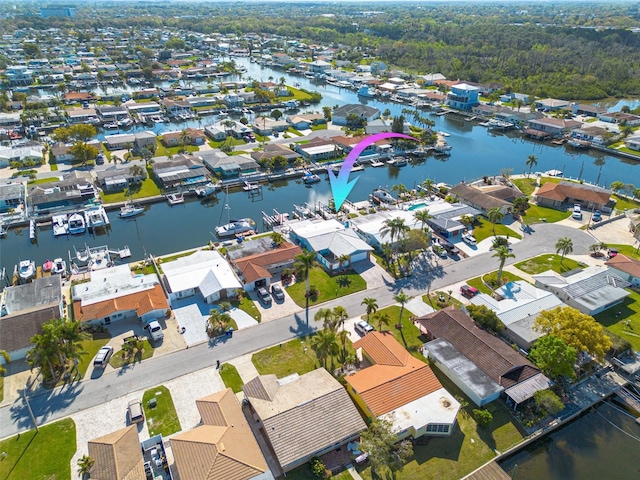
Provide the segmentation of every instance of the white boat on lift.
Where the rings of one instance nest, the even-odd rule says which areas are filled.
[[[63,277],[65,277],[67,273],[67,268],[66,261],[65,261],[61,258],[55,258],[51,270],[52,275],[53,274],[58,274],[62,276]]]
[[[207,197],[215,193],[217,189],[216,185],[211,182],[210,182],[205,185],[196,189],[195,191],[198,196],[201,197]]]
[[[305,171],[303,177],[303,183],[307,185],[309,185],[320,182],[321,180],[320,176],[311,172],[307,171]]]
[[[244,218],[237,220],[233,220],[226,224],[219,226],[215,228],[216,235],[221,238],[233,237],[246,234],[250,232],[254,232],[256,228],[255,221],[250,218]]]
[[[391,204],[397,204],[397,199],[393,197],[389,191],[381,187],[379,187],[373,191],[372,195],[375,200],[382,203]]]
[[[85,211],[85,221],[87,226],[92,229],[96,228],[105,227],[109,224],[108,218],[103,206],[97,208],[93,208]]]
[[[55,215],[52,217],[53,231],[54,236],[60,236],[69,234],[68,227],[68,216],[63,214],[64,215]]]
[[[170,205],[175,205],[184,203],[184,196],[182,192],[178,192],[180,193],[175,193],[166,195],[166,197]]]
[[[86,224],[85,219],[83,215],[79,213],[75,213],[69,216],[68,227],[68,232],[73,235],[85,234],[86,229]]]
[[[243,191],[249,192],[254,191],[260,190],[260,186],[258,182],[253,183],[245,181],[244,182]]]
[[[22,281],[27,281],[35,277],[36,273],[36,265],[35,261],[31,260],[24,260],[19,262],[17,270],[18,275]]]

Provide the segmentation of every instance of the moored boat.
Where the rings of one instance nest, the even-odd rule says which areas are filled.
[[[201,197],[207,197],[215,193],[217,189],[216,185],[210,182],[205,185],[196,189],[195,191],[198,196]]]
[[[51,260],[47,259],[44,263],[42,267],[44,272],[49,272],[51,271],[53,266],[53,262]]]
[[[261,188],[259,184],[257,182],[255,183],[244,181],[243,191],[249,192],[258,190]]]
[[[367,86],[364,86],[360,87],[356,95],[366,98],[374,98],[375,96],[375,90]]]
[[[68,219],[67,215],[54,215],[52,218],[53,230],[54,236],[66,235],[69,233],[68,228]]]
[[[179,204],[184,203],[184,197],[182,193],[181,192],[179,193],[175,193],[166,195],[166,197],[170,205],[175,205]]]
[[[144,213],[145,208],[128,200],[125,204],[121,207],[119,215],[120,218],[129,218],[134,217],[143,213]]]
[[[98,207],[85,211],[85,219],[86,225],[90,228],[94,228],[105,227],[108,223],[108,218],[105,211],[103,207]]]
[[[394,204],[398,201],[393,197],[389,191],[381,187],[374,190],[372,194],[374,200],[380,202],[390,204]]]
[[[68,220],[68,232],[73,235],[81,234],[85,233],[86,229],[86,224],[84,216],[78,213],[75,213],[70,216]]]
[[[244,218],[237,220],[233,220],[226,224],[219,226],[215,228],[216,235],[221,238],[233,237],[237,235],[242,235],[250,232],[255,230],[256,226],[254,220],[250,218]]]
[[[389,166],[397,167],[401,167],[405,166],[409,163],[408,162],[406,158],[401,156],[396,156],[387,162]]]
[[[36,273],[36,266],[35,261],[31,260],[24,260],[19,262],[17,273],[21,280],[26,281],[30,279],[35,277]]]
[[[52,267],[50,270],[52,274],[58,274],[62,276],[66,276],[67,270],[66,262],[61,258],[56,258],[52,263]]]
[[[303,177],[303,183],[307,185],[309,185],[320,182],[321,180],[320,176],[311,172],[307,171],[305,171]]]

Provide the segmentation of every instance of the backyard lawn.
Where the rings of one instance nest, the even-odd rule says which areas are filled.
[[[114,353],[109,363],[113,368],[117,368],[126,367],[152,357],[154,353],[154,349],[149,340],[145,338],[143,342],[144,342],[143,351],[141,356],[131,357],[124,357],[123,354],[124,354],[123,350],[119,350]]]
[[[523,193],[528,196],[529,196],[534,192],[536,184],[536,176],[532,174],[529,178],[521,178],[513,180],[513,182],[518,188]]]
[[[221,365],[219,372],[222,379],[226,387],[231,388],[235,394],[241,391],[244,384],[235,366],[228,363],[225,363]]]
[[[315,305],[360,291],[366,289],[366,282],[356,273],[350,270],[343,274],[339,274],[332,276],[326,273],[324,269],[320,267],[314,267],[310,272],[310,285],[316,287],[319,292],[318,297],[309,297],[309,305]],[[298,306],[305,307],[306,303],[305,295],[306,291],[306,284],[304,280],[285,288]]]
[[[477,289],[481,292],[491,295],[493,291],[483,283],[482,279],[483,277],[486,282],[495,281],[497,275],[497,271],[496,271],[486,274],[482,277],[478,277],[468,280],[467,283],[468,285]],[[502,283],[505,284],[509,282],[514,281],[523,280],[522,278],[510,272],[503,270],[502,275]]]
[[[371,318],[371,324],[377,330],[381,330],[376,318],[377,314],[388,314],[390,321],[389,326],[383,326],[382,330],[392,332],[395,338],[414,356],[424,361],[424,357],[419,350],[427,340],[421,335],[419,330],[410,319],[415,315],[405,307],[402,314],[401,329],[396,328],[399,319],[401,306],[397,305],[393,305],[379,310]],[[361,317],[366,320],[366,314]]]
[[[181,427],[171,395],[168,389],[164,386],[160,386],[147,390],[143,395],[142,403],[150,436],[161,434],[165,437],[181,430]],[[157,400],[157,405],[154,409],[149,406],[149,401],[153,398]]]
[[[160,195],[161,191],[158,186],[151,178],[147,177],[139,186],[132,186],[130,197],[128,188],[121,192],[109,193],[108,194],[101,192],[100,194],[104,203],[108,204],[111,203],[123,202],[129,199],[129,198],[134,199],[156,196]]]
[[[38,432],[30,430],[0,442],[0,451],[5,452],[7,456],[0,461],[0,479],[5,480],[42,479],[54,479],[58,480],[76,478],[75,468],[72,476],[70,461],[76,450],[76,426],[72,419],[65,419],[60,421],[40,427]]]
[[[631,295],[625,299],[622,303],[614,306],[594,316],[595,319],[609,330],[615,334],[630,342],[635,351],[640,351],[640,293],[630,289]]]
[[[315,353],[310,347],[310,342],[311,336],[303,338],[296,338],[292,340],[256,353],[252,357],[252,361],[258,371],[261,375],[270,374],[275,374],[279,379],[297,372],[300,375],[307,373],[321,366],[321,364]]]
[[[616,202],[615,210],[623,211],[640,207],[640,202],[633,200],[628,199],[625,197],[619,195],[613,194],[612,197]]]
[[[166,156],[171,155],[173,156],[179,154],[183,148],[182,146],[168,147],[164,146],[158,138],[157,147],[154,156],[158,157],[161,156]],[[185,149],[190,153],[199,151],[199,147],[194,145],[186,145]]]
[[[532,258],[520,263],[515,264],[515,267],[529,274],[533,275],[541,273],[548,270],[552,270],[558,273],[564,273],[581,267],[580,266],[579,262],[565,257],[563,260],[560,255],[554,254],[546,254]]]
[[[486,219],[479,216],[473,226],[473,232],[474,236],[478,242],[490,237],[494,236],[494,225]],[[495,224],[495,234],[499,236],[504,236],[521,239],[522,236],[503,224]]]
[[[239,300],[234,300],[230,302],[234,308],[238,308],[242,310],[253,318],[260,323],[261,321],[261,314],[253,301],[247,297],[243,297]]]

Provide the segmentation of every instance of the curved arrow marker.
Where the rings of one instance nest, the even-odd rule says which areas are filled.
[[[337,213],[357,181],[359,177],[355,178],[349,182],[348,180],[352,167],[359,156],[368,146],[377,141],[383,139],[396,137],[397,138],[403,138],[417,141],[417,138],[402,134],[390,132],[383,132],[371,136],[364,139],[357,144],[348,155],[344,161],[338,174],[334,174],[329,166],[328,171],[335,207]]]

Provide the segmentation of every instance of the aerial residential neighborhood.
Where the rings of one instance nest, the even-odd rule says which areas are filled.
[[[505,479],[630,478],[638,471],[637,443],[640,439],[640,277],[639,85],[623,66],[638,60],[638,21],[617,3],[585,5],[380,3],[366,9],[358,3],[201,4],[194,2],[141,3],[135,0],[41,5],[17,0],[0,6],[0,463],[1,479],[197,480],[344,479]]]

